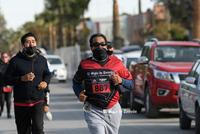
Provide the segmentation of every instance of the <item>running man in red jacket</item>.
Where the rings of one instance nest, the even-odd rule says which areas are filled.
[[[98,33],[91,36],[89,42],[90,40],[90,46],[92,53],[93,51],[93,56],[85,60],[81,61],[77,71],[73,79],[73,89],[75,93],[81,102],[84,102],[84,111],[85,119],[88,125],[89,129],[92,134],[96,133],[103,134],[117,134],[119,129],[122,113],[121,108],[118,102],[119,98],[120,98],[119,93],[119,85],[121,85],[128,89],[133,89],[133,81],[130,73],[123,64],[121,60],[107,54],[107,41],[106,37],[102,34]],[[84,81],[84,89],[82,92],[82,81]]]

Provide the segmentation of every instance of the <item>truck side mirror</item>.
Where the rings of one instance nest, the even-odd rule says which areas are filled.
[[[149,63],[148,62],[148,58],[145,56],[140,57],[138,59],[138,63],[143,64]]]

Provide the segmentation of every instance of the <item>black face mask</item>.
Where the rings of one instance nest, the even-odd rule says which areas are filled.
[[[32,46],[34,47],[26,47],[26,51],[25,49],[26,54],[31,55],[33,55],[36,51],[36,46]]]
[[[93,57],[98,60],[100,61],[106,59],[107,55],[107,50],[104,48],[100,47],[98,48],[93,50]]]
[[[108,55],[112,55],[113,53],[113,51],[109,51],[108,49],[107,53]]]

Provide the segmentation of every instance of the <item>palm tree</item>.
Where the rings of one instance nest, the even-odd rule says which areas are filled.
[[[200,1],[198,0],[194,0],[194,5],[193,3],[194,7],[194,13],[193,28],[193,38],[197,38],[200,39]]]
[[[119,19],[118,7],[117,0],[113,0],[114,4],[113,5],[113,26],[114,30],[113,28],[114,42],[114,47],[117,49],[121,49],[122,44],[120,43],[122,43],[120,35]]]
[[[138,1],[139,10],[139,14],[143,13],[141,11],[141,0]]]
[[[58,31],[59,41],[58,39],[59,44],[58,47],[61,47],[66,46],[66,42],[71,43],[71,41],[66,41],[66,31],[68,31],[68,35],[71,36],[71,32],[70,32],[72,28],[70,28],[72,24],[73,26],[76,25],[77,25],[79,21],[81,16],[83,13],[86,8],[87,10],[88,4],[90,0],[54,0],[46,0],[48,9],[53,10],[51,11],[56,11],[59,13],[58,17],[57,17],[59,21],[58,22]],[[71,40],[71,37],[67,38],[69,39],[70,38]]]

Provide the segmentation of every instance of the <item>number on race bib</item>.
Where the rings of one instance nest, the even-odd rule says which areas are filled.
[[[108,83],[102,83],[100,84],[95,84],[91,85],[93,86],[93,93],[106,93],[110,92],[110,84]]]

